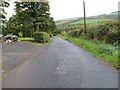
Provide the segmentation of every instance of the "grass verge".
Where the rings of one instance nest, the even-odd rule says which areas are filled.
[[[24,41],[31,40],[31,41],[35,39],[30,37],[25,37],[23,38],[19,38],[19,40]]]
[[[98,42],[94,42],[89,40],[84,40],[80,38],[76,38],[64,36],[59,35],[59,37],[72,43],[86,50],[87,51],[88,51],[93,55],[97,57],[99,59],[107,63],[112,65],[112,66],[120,71],[120,62],[118,62],[118,47],[113,46],[108,44],[103,44]]]
[[[47,45],[53,42],[53,40],[49,40],[49,41],[45,43],[41,43],[28,41],[20,41],[20,42],[33,44],[34,45]]]
[[[34,42],[34,38],[29,37],[25,37],[23,38],[19,38],[20,41],[18,42],[29,43],[36,45],[45,45],[49,44],[54,40],[49,40],[48,42],[42,43]]]

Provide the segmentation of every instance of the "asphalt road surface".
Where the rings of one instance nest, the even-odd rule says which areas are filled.
[[[66,41],[58,37],[54,37],[53,40],[54,40],[41,54],[37,55],[29,60],[20,65],[11,71],[7,76],[3,76],[3,80],[2,84],[3,88],[118,88],[118,72],[109,65],[97,59],[86,51],[81,48],[77,47],[77,46]]]
[[[13,69],[17,67],[21,64],[22,64],[28,60],[32,59],[33,61],[34,59],[34,58],[44,51],[48,46],[49,45],[44,45],[40,46],[31,44],[32,43],[20,42],[15,42],[11,43],[3,43],[2,46],[2,69],[3,75],[7,74],[9,72]]]

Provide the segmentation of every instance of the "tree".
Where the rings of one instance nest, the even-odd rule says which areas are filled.
[[[50,17],[49,6],[48,2],[16,2],[16,9],[15,7],[16,13],[16,18],[20,24],[22,24],[24,28],[24,32],[23,33],[25,32],[26,34],[29,33],[30,33],[31,36],[33,33],[33,32],[40,31],[42,31],[52,33],[50,32],[54,31],[55,27],[55,22],[54,24],[53,18]]]
[[[9,5],[8,0],[1,0],[0,3],[0,33],[2,33],[2,29],[5,28],[7,20],[6,19],[5,13],[6,14],[8,13],[5,12],[5,8],[9,6],[10,4]]]

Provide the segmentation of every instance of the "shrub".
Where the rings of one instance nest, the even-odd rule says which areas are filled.
[[[99,24],[95,24],[91,25],[87,27],[87,31],[86,38],[89,39],[95,39],[96,38],[97,30],[98,27],[96,26]]]
[[[44,43],[50,40],[50,37],[48,33],[44,32],[35,32],[33,35],[36,42],[39,42]]]
[[[49,34],[51,38],[52,36],[53,38],[53,34]]]
[[[114,21],[109,21],[111,22],[107,22],[102,24],[98,26],[98,30],[97,37],[98,35],[98,40],[102,40],[105,42],[103,43],[108,43],[113,44],[117,42],[118,40],[118,22]]]
[[[81,35],[81,38],[86,39],[93,39],[94,41],[98,41],[96,40],[101,41],[104,43],[106,43],[114,45],[118,45],[118,35],[119,31],[118,28],[119,24],[116,20],[112,20],[110,21],[105,22],[98,24],[92,24],[94,25],[90,24],[87,28],[87,34],[85,35]]]
[[[68,36],[73,37],[80,37],[83,31],[81,30],[75,30],[70,32],[69,32]]]
[[[21,32],[19,32],[18,35],[19,37],[23,37],[23,33]]]
[[[64,31],[62,32],[61,33],[62,36],[66,36],[68,34]]]

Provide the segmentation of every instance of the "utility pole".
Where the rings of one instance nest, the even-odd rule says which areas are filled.
[[[86,15],[85,4],[85,0],[83,0],[83,4],[84,14],[84,29],[85,35],[87,33],[86,30]]]

